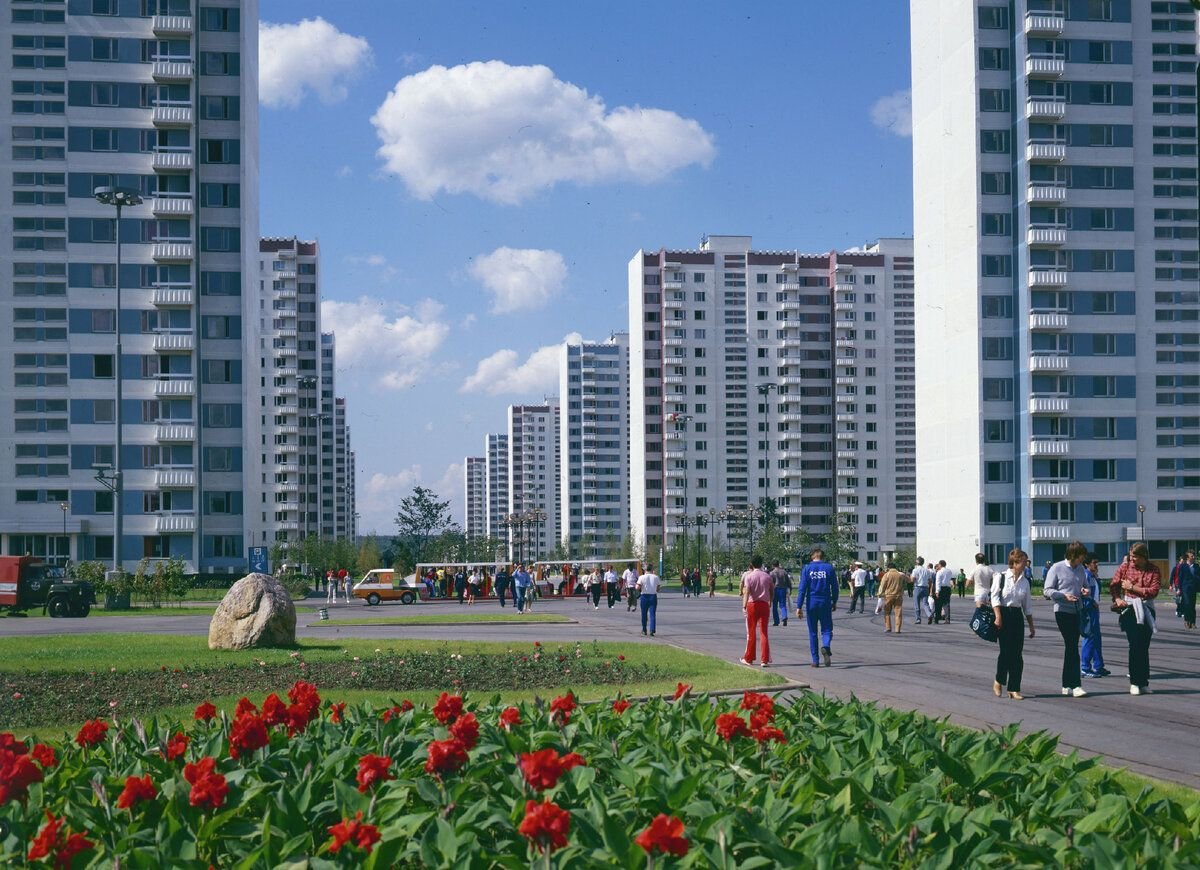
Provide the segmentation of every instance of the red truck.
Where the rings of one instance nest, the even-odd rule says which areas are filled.
[[[22,615],[25,610],[40,608],[52,617],[86,617],[96,600],[93,586],[89,582],[52,578],[48,576],[46,566],[38,559],[28,556],[0,556],[0,610],[5,610],[12,614]]]

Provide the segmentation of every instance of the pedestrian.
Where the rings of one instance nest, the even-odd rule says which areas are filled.
[[[885,633],[893,633],[893,613],[895,621],[895,634],[901,633],[903,602],[905,587],[905,579],[903,574],[898,570],[893,562],[889,562],[886,571],[880,580],[878,594],[883,606]]]
[[[589,576],[588,583],[593,609],[598,611],[602,588],[602,576],[600,566],[596,565],[593,569]]]
[[[473,605],[479,594],[479,589],[481,584],[481,580],[477,568],[472,568],[466,580],[466,600],[468,605]]]
[[[604,576],[604,582],[607,599],[607,603],[608,609],[613,609],[614,605],[620,598],[620,590],[618,582],[618,577],[611,564],[606,566],[606,570]]]
[[[507,565],[502,564],[496,574],[494,586],[499,603],[501,607],[506,607],[506,602],[505,600],[508,589],[510,580]]]
[[[1185,561],[1179,572],[1179,585],[1182,615],[1187,630],[1194,630],[1196,626],[1196,596],[1200,588],[1200,567],[1196,563],[1196,555],[1194,550],[1188,550],[1185,554]]]
[[[972,589],[976,607],[991,607],[991,590],[994,571],[987,564],[985,553],[976,553],[974,558],[976,564],[971,575]]]
[[[1094,554],[1088,553],[1084,561],[1085,583],[1081,591],[1080,608],[1081,633],[1083,638],[1081,660],[1081,675],[1085,677],[1104,677],[1110,673],[1104,666],[1101,635],[1100,604],[1101,589],[1099,579],[1099,560]]]
[[[1023,616],[1028,625],[1029,638],[1036,636],[1032,615],[1032,599],[1028,580],[1024,570],[1028,563],[1028,555],[1022,550],[1015,548],[1008,554],[1008,571],[993,576],[989,597],[993,611],[999,649],[993,687],[994,694],[999,698],[1006,687],[1012,700],[1023,700],[1021,689],[1024,636],[1021,623]]]
[[[932,624],[932,616],[926,612],[931,588],[935,576],[933,571],[926,567],[924,557],[918,557],[916,566],[912,572],[914,606],[916,623],[920,625],[924,618]]]
[[[956,578],[957,591],[960,599],[964,598],[967,576],[964,569],[961,568]]]
[[[328,570],[325,576],[327,604],[333,604],[337,602],[338,585],[335,580],[333,570]]]
[[[879,566],[867,566],[867,598],[876,597],[876,592],[878,580],[881,573]]]
[[[454,588],[458,604],[463,604],[465,599],[466,585],[466,572],[463,566],[457,567],[453,576]]]
[[[935,610],[935,622],[940,624],[944,621],[949,624],[949,607],[953,590],[954,580],[954,574],[945,561],[941,559],[938,563],[938,569],[935,576],[936,589]]]
[[[681,572],[680,578],[681,588],[684,598],[689,597],[691,591],[690,574],[685,567]]]
[[[774,585],[774,590],[771,600],[771,611],[772,625],[779,626],[781,618],[784,626],[788,625],[788,615],[790,606],[789,598],[793,583],[789,573],[781,566],[779,561],[775,559],[770,575]]]
[[[1113,602],[1113,609],[1119,613],[1119,624],[1129,641],[1129,657],[1130,695],[1149,694],[1149,646],[1156,629],[1154,600],[1160,590],[1161,578],[1159,570],[1150,560],[1146,543],[1138,542],[1131,547],[1128,557],[1116,571],[1109,587]]]
[[[522,614],[526,612],[526,600],[531,582],[531,579],[523,564],[518,564],[512,578],[515,596],[515,606],[518,613]]]
[[[637,585],[638,573],[636,564],[631,562],[622,574],[622,578],[627,597],[627,612],[632,612],[635,608],[638,598],[638,590]]]
[[[868,579],[868,574],[862,563],[854,562],[850,580],[852,595],[851,603],[848,612],[853,614],[857,609],[865,615],[865,601]]]
[[[710,567],[708,574],[708,597],[712,598],[715,597],[717,578],[716,572],[714,568]]]
[[[773,571],[769,574],[762,569],[763,560],[761,555],[754,554],[751,559],[751,569],[742,575],[741,594],[744,613],[746,617],[746,628],[747,638],[745,650],[739,663],[749,666],[754,665],[757,652],[756,645],[757,639],[761,636],[761,667],[766,668],[771,662],[767,623],[768,614],[774,602],[776,589]],[[778,569],[778,561],[774,565]]]
[[[1172,568],[1169,577],[1169,588],[1175,599],[1175,611],[1177,618],[1183,618],[1184,613],[1183,602],[1183,598],[1180,586],[1180,579],[1181,573],[1186,562],[1186,553],[1182,553],[1178,556],[1176,565]]]
[[[661,578],[652,571],[648,571],[636,579],[637,598],[641,612],[642,634],[646,636],[648,627],[650,636],[654,636],[656,631],[656,617],[659,588],[661,584]]]
[[[812,662],[812,667],[819,667],[818,652],[818,628],[821,636],[820,652],[826,667],[831,666],[832,614],[836,609],[838,594],[837,576],[832,565],[824,560],[824,552],[818,548],[813,550],[809,561],[802,570],[797,599],[797,618],[802,618],[806,609]]]
[[[702,585],[702,579],[700,570],[697,566],[692,569],[693,594],[697,599],[701,597]]]
[[[352,596],[352,579],[344,568],[339,571],[340,580],[347,605],[349,604]]]
[[[1086,577],[1082,564],[1087,552],[1083,544],[1077,540],[1067,544],[1064,560],[1052,564],[1046,573],[1043,594],[1045,598],[1054,602],[1055,619],[1064,643],[1061,691],[1063,696],[1086,697],[1088,693],[1081,686],[1081,667],[1079,647],[1080,631],[1080,596]]]

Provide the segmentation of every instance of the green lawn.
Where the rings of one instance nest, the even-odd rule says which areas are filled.
[[[487,613],[465,612],[445,614],[415,614],[411,616],[361,617],[310,622],[310,627],[359,625],[409,625],[501,624],[558,623],[569,623],[574,622],[569,617],[559,614],[545,613],[530,613],[523,615],[500,613]]]

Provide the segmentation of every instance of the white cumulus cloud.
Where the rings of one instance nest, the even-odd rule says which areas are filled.
[[[493,296],[492,313],[501,314],[541,308],[560,292],[567,276],[567,266],[561,254],[552,250],[500,248],[477,257],[469,268],[470,274],[482,283]]]
[[[396,528],[393,521],[401,500],[410,494],[413,487],[420,484],[422,479],[422,466],[415,465],[390,474],[376,472],[367,478],[356,493],[356,506],[361,516],[359,525],[363,533],[372,530],[382,535],[395,534]]]
[[[880,98],[871,106],[870,113],[872,122],[881,129],[903,138],[911,137],[912,133],[912,118],[911,89],[904,89]]]
[[[479,362],[474,373],[467,377],[459,389],[459,393],[483,392],[490,395],[514,394],[532,399],[558,393],[559,359],[562,343],[542,347],[534,351],[522,362],[518,353],[510,349],[499,350]],[[579,333],[570,333],[563,339],[563,343],[578,343],[583,339]]]
[[[360,366],[374,376],[378,385],[388,389],[406,389],[417,383],[429,370],[429,360],[446,339],[450,326],[440,319],[442,310],[438,303],[427,300],[412,308],[366,297],[353,302],[326,300],[321,305],[322,331],[334,331],[337,337],[336,358],[338,369],[351,371]]]
[[[366,39],[343,33],[320,17],[291,24],[262,23],[259,32],[259,86],[261,102],[270,107],[296,106],[310,93],[315,94],[323,103],[334,103],[345,99],[348,92],[347,86],[372,60],[372,51]]]
[[[559,183],[592,184],[615,181],[655,182],[690,164],[710,165],[716,150],[712,138],[696,121],[662,109],[624,106],[608,109],[603,100],[574,84],[560,80],[545,66],[512,66],[499,60],[448,67],[437,65],[401,79],[371,118],[382,144],[378,152],[387,169],[400,177],[414,196],[427,200],[440,192],[469,193],[497,203],[516,204]]]

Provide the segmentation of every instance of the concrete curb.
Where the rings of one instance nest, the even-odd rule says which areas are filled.
[[[407,625],[418,627],[435,627],[446,626],[450,627],[526,625],[579,625],[578,620],[568,618],[560,621],[540,621],[512,620],[477,622],[478,621],[430,622],[422,621],[420,616],[409,620],[399,620],[389,621],[383,618],[377,622],[358,622],[347,624],[333,620],[322,622],[307,623],[304,627],[313,628],[355,628],[367,626],[400,627]]]

